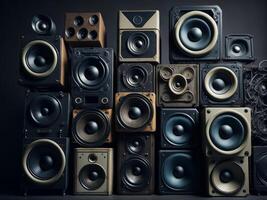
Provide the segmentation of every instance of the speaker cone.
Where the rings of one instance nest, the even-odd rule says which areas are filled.
[[[136,65],[127,70],[124,77],[123,76],[123,81],[126,87],[127,86],[129,88],[133,88],[135,89],[143,87],[147,81],[147,77],[148,75],[146,71],[140,66]]]
[[[32,22],[32,29],[33,29],[35,33],[42,35],[49,35],[53,34],[56,30],[56,28],[55,24],[51,18],[47,16],[43,15],[37,15],[33,17]]]
[[[127,139],[127,143],[126,143],[128,151],[131,153],[139,154],[143,152],[145,147],[145,141],[143,137],[132,137]]]
[[[136,56],[138,56],[142,55],[146,53],[150,46],[150,40],[148,36],[143,32],[133,32],[129,37],[127,41],[127,45],[128,51],[132,54]]]
[[[267,155],[265,154],[261,155],[256,161],[256,175],[258,179],[262,184],[266,186],[267,184],[267,173],[266,169],[267,163]]]
[[[188,84],[186,79],[183,75],[179,74],[174,74],[169,80],[169,88],[173,94],[178,95],[182,95],[187,90]]]
[[[229,52],[230,50],[230,55],[232,55],[236,57],[241,57],[247,55],[248,51],[248,47],[249,49],[247,42],[245,40],[237,39],[238,40],[234,40],[231,42]]]

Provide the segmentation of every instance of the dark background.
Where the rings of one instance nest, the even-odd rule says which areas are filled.
[[[24,0],[19,1],[1,0],[0,3],[1,14],[0,37],[1,42],[0,51],[0,112],[0,156],[0,194],[14,194],[18,193],[20,172],[21,154],[20,148],[22,127],[24,102],[24,89],[17,84],[18,71],[19,65],[19,37],[22,33],[26,34],[31,31],[30,26],[31,19],[34,14],[45,14],[51,16],[54,20],[56,24],[58,33],[63,33],[64,23],[64,13],[70,11],[89,11],[100,11],[103,15],[107,31],[107,47],[113,47],[117,52],[117,32],[118,26],[117,19],[118,10],[123,9],[160,9],[161,31],[161,63],[169,63],[168,46],[168,12],[172,6],[187,5],[191,5],[195,4],[202,5],[218,5],[222,8],[223,14],[223,36],[232,33],[248,33],[254,35],[254,45],[256,61],[255,64],[264,59],[267,59],[267,0],[112,0],[56,0]],[[153,198],[170,199],[167,197],[161,197],[152,196]],[[185,196],[181,199],[187,199]],[[108,197],[113,199],[114,197]]]

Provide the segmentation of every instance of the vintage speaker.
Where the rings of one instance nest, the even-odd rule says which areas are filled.
[[[155,77],[154,66],[148,63],[124,63],[120,65],[119,65],[117,73],[117,92],[155,92]]]
[[[72,55],[71,64],[72,70],[71,93],[73,100],[74,107],[79,108],[85,108],[89,107],[100,108],[111,108],[113,104],[113,49],[107,48],[75,48]]]
[[[155,184],[154,176],[154,172],[155,164],[154,166],[155,158],[155,138],[154,134],[144,133],[138,133],[132,134],[120,133],[118,136],[117,164],[117,177],[118,175],[117,184],[117,190],[119,194],[129,195],[131,194],[135,195],[148,194],[153,194],[154,190],[154,182]]]
[[[36,34],[41,35],[51,35],[55,34],[56,30],[56,26],[53,20],[48,16],[39,14],[34,16],[33,16],[31,24],[32,25],[32,29]]]
[[[203,106],[211,106],[213,105],[218,106],[223,105],[240,106],[244,104],[243,98],[243,74],[242,65],[237,63],[223,63],[219,64],[204,64],[200,65],[200,94],[201,92],[200,99],[200,104]]]
[[[240,196],[247,196],[249,193],[249,170],[248,157],[235,157],[227,159],[219,159],[218,157],[208,158],[207,162],[208,176],[206,179],[208,182],[208,194],[211,196],[231,196],[235,197]]]
[[[119,13],[119,62],[151,62],[160,63],[160,27],[159,10],[121,10]]]
[[[115,98],[116,122],[116,130],[119,132],[156,132],[156,114],[155,97],[154,93],[145,92],[133,93],[121,92],[115,94]]]
[[[60,92],[26,92],[25,103],[24,126],[24,138],[34,138],[38,137],[42,138],[49,137],[68,137],[69,125],[70,111],[71,107],[70,102],[70,95],[66,93]]]
[[[204,109],[204,113],[203,132],[204,136],[203,145],[206,156],[221,157],[229,157],[234,156],[247,157],[251,155],[251,109],[246,107],[237,108],[227,107],[222,108],[208,108]]]
[[[169,194],[194,194],[198,192],[196,188],[200,188],[198,174],[198,164],[195,157],[193,151],[187,150],[160,150],[159,153],[159,193],[164,195]]]
[[[199,114],[197,109],[191,108],[185,108],[187,109],[179,108],[162,108],[160,116],[161,126],[160,132],[161,144],[161,148],[174,149],[183,149],[188,148],[190,149],[196,147],[199,140]]]
[[[52,90],[62,89],[65,85],[65,78],[67,67],[67,55],[66,50],[63,39],[59,36],[21,36],[21,46],[22,50],[20,60],[21,58],[19,77],[18,82],[22,85],[31,88],[47,90],[47,89]]]
[[[91,12],[89,13],[66,13],[65,16],[65,41],[68,43],[72,46],[76,46],[97,47],[104,47],[105,45],[105,26],[103,18],[100,12]]]
[[[176,63],[181,60],[185,61],[208,60],[219,60],[220,56],[221,41],[222,29],[222,12],[219,6],[180,6],[179,7],[175,7],[170,10],[170,58],[171,62]]]
[[[23,148],[22,163],[23,172],[22,175],[22,189],[25,195],[28,193],[38,194],[42,193],[46,193],[52,194],[52,192],[58,192],[64,194],[67,188],[68,180],[68,162],[69,142],[68,138],[30,138],[24,140]]]
[[[113,148],[75,148],[74,151],[74,194],[79,195],[111,195],[113,190]]]
[[[230,60],[247,61],[251,61],[255,60],[254,56],[253,37],[253,36],[246,34],[239,35],[233,34],[231,35],[227,35],[225,38],[225,60]]]
[[[97,147],[102,145],[105,143],[111,143],[112,141],[111,127],[112,109],[101,110],[95,109],[91,108],[93,109],[79,110],[73,110],[73,114],[72,131],[73,141],[78,144],[85,147]]]
[[[199,103],[199,65],[195,64],[178,64],[176,65],[158,65],[156,69],[156,80],[157,102],[157,106],[162,107],[197,107]]]

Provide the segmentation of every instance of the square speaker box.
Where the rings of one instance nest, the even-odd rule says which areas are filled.
[[[234,157],[232,156],[249,157],[251,154],[251,109],[247,107],[233,108],[234,107],[212,108],[204,108],[203,135],[203,146],[206,156],[211,157]]]
[[[159,193],[164,195],[173,194],[197,194],[197,187],[199,187],[198,168],[198,164],[195,157],[193,151],[187,150],[160,150],[159,153]]]
[[[199,135],[199,114],[197,109],[191,108],[162,108],[160,115],[161,117],[160,122],[161,120],[160,138],[161,148],[168,149],[191,149],[196,147],[200,138]]]
[[[237,35],[233,34],[231,35],[227,35],[225,38],[225,60],[229,60],[246,61],[253,61],[255,60],[254,55],[253,36],[251,35],[245,34]]]
[[[73,110],[72,132],[73,142],[78,144],[84,147],[98,147],[112,142],[112,109],[98,110],[100,109],[86,109],[84,110]]]
[[[119,65],[117,73],[117,92],[155,92],[155,77],[154,66],[148,63],[124,63],[120,65]]]
[[[69,142],[68,138],[29,138],[24,140],[23,146],[22,165],[22,190],[25,195],[30,194],[45,194],[60,193],[64,195],[67,188],[68,182],[68,174]]]
[[[113,105],[113,60],[114,54],[113,49],[109,48],[75,48],[71,60],[72,75],[71,80],[71,93],[73,100],[73,104],[75,108],[86,108],[90,107],[104,109],[111,108]]]
[[[160,63],[160,27],[159,10],[123,10],[119,12],[119,62],[151,62]]]
[[[119,133],[118,136],[117,166],[117,177],[118,175],[117,184],[117,188],[118,194],[129,195],[138,195],[153,194],[154,190],[154,186],[155,180],[154,181],[155,155],[155,135],[147,133],[139,133],[133,134]]]
[[[208,178],[207,176],[206,179],[208,182],[208,192],[209,196],[230,196],[234,197],[243,196],[247,196],[249,193],[249,170],[248,157],[234,157],[227,159],[222,159],[217,157],[214,157],[207,159]]]
[[[201,64],[200,67],[200,104],[203,106],[223,106],[227,105],[236,106],[242,106],[244,102],[243,91],[243,68],[241,64],[237,63],[221,63],[217,64]]]
[[[116,120],[115,124],[116,128],[116,131],[121,132],[156,132],[156,116],[155,93],[147,92],[130,93],[126,92],[115,93],[115,108]]]
[[[199,65],[195,64],[177,64],[175,65],[158,65],[156,68],[156,80],[157,102],[157,107],[197,107],[199,104]]]
[[[74,151],[74,195],[111,195],[113,191],[113,148],[75,148]]]
[[[38,137],[42,138],[51,137],[68,137],[69,127],[69,122],[71,106],[70,101],[70,95],[66,93],[60,92],[26,92],[25,100],[24,123],[24,138],[34,138]]]
[[[47,90],[53,91],[62,89],[66,84],[67,58],[67,54],[63,39],[59,36],[26,36],[21,37],[20,43],[21,47],[20,61],[19,78],[18,80],[19,84],[27,87],[32,89]]]
[[[190,61],[215,60],[219,60],[221,55],[220,48],[221,50],[222,24],[222,12],[219,6],[180,6],[178,7],[173,7],[170,11],[170,29],[169,27],[170,35],[170,61],[173,63],[177,63],[177,61]]]
[[[87,46],[94,47],[104,47],[105,45],[105,26],[103,18],[100,12],[91,12],[87,13],[83,12],[85,13],[66,13],[65,16],[65,41],[68,43],[72,46],[84,46],[89,47]]]

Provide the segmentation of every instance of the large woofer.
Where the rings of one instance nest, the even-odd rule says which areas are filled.
[[[34,77],[46,77],[50,75],[55,69],[57,65],[58,59],[58,55],[57,51],[52,45],[45,41],[41,40],[34,40],[27,44],[24,48],[22,54],[22,62],[23,66],[27,73]]]
[[[139,137],[135,136],[137,137],[131,137],[127,138],[126,147],[130,153],[139,154],[143,152],[144,151],[146,142],[144,138],[143,137]]]
[[[130,53],[136,56],[139,56],[145,54],[148,50],[150,46],[150,40],[148,36],[143,32],[141,32],[135,31],[137,32],[133,32],[129,37],[127,41],[127,48]]]
[[[186,77],[181,74],[174,74],[174,76],[173,74],[169,80],[168,85],[169,83],[169,88],[174,95],[180,95],[184,94],[188,87],[188,83]]]
[[[45,127],[50,125],[55,122],[59,117],[61,113],[61,103],[55,97],[47,95],[40,95],[35,97],[34,97],[29,106],[28,111],[30,119],[37,125],[41,127]]]
[[[162,166],[161,170],[162,178],[163,183],[164,182],[165,186],[172,190],[178,191],[187,189],[191,187],[194,176],[193,175],[194,173],[192,160],[192,156],[188,154],[182,153],[175,153],[177,154],[173,154],[168,157],[167,157]]]
[[[215,46],[217,42],[218,38],[218,29],[217,25],[215,21],[211,16],[204,12],[200,11],[192,11],[187,13],[180,17],[175,26],[175,36],[176,42],[179,48],[186,53],[192,56],[201,56],[209,53]]]
[[[106,179],[106,173],[104,169],[100,165],[96,164],[90,164],[85,166],[80,170],[79,175],[79,180],[81,185],[87,190],[95,190],[101,187],[104,183]]]
[[[151,177],[150,168],[151,170],[149,163],[144,159],[136,157],[134,157],[124,162],[126,163],[123,164],[122,173],[123,177],[122,180],[124,183],[126,188],[133,191],[139,191],[144,189],[149,183]]]
[[[152,104],[149,99],[144,96],[140,94],[130,94],[126,96],[121,98],[120,101],[117,112],[117,117],[118,121],[122,127],[125,127],[129,129],[139,129],[143,128],[148,125],[151,121],[153,116],[153,108]]]
[[[146,84],[148,76],[147,72],[140,66],[136,65],[137,66],[133,66],[130,68],[125,72],[125,76],[123,78],[124,85],[128,87],[129,88],[134,89],[141,88]]]
[[[111,129],[111,125],[108,117],[103,111],[99,110],[86,110],[84,111],[79,113],[75,118],[73,124],[73,136],[76,141],[80,144],[84,146],[98,146],[104,144],[108,137]]]
[[[51,140],[47,139],[40,139],[35,141],[28,145],[23,155],[23,167],[24,171],[28,177],[30,179],[34,182],[40,184],[50,184],[58,181],[61,177],[65,169],[66,161],[65,155],[63,151],[59,145],[55,142]]]
[[[244,172],[240,166],[234,162],[228,161],[224,161],[226,162],[220,162],[222,163],[216,165],[212,171],[210,179],[212,184],[216,191],[222,194],[227,195],[232,195],[240,191],[243,186],[245,182],[245,176]]]
[[[210,97],[219,101],[222,101],[230,98],[236,93],[238,86],[238,81],[237,77],[233,71],[225,67],[216,67],[209,71],[206,76],[204,80],[205,89]]]

